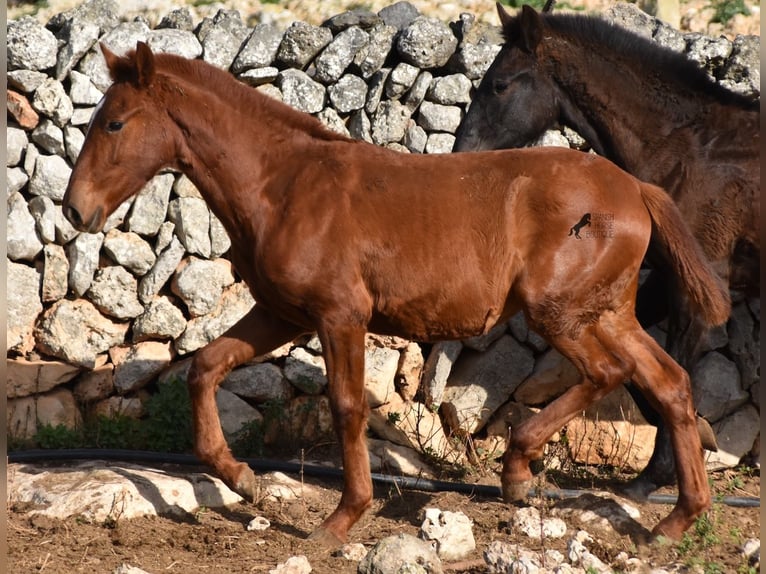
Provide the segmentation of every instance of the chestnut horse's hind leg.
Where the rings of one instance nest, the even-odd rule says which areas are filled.
[[[276,318],[257,304],[252,310],[222,335],[195,353],[187,381],[191,399],[194,434],[194,450],[199,459],[210,466],[221,479],[233,490],[249,501],[253,501],[256,495],[257,487],[254,473],[246,464],[238,462],[234,459],[224,437],[215,400],[216,390],[227,374],[235,367],[259,355],[264,354],[294,339],[305,330]]]
[[[653,529],[653,533],[665,535],[677,540],[710,505],[711,497],[702,454],[702,446],[697,426],[688,374],[643,330],[637,328],[625,337],[626,347],[636,359],[636,371],[632,379],[661,415],[669,435],[675,460],[679,492],[678,501],[672,512]]]
[[[578,338],[574,339],[565,336],[550,339],[551,343],[577,366],[583,376],[582,381],[568,390],[538,413],[511,431],[511,439],[504,454],[501,481],[504,500],[508,502],[524,499],[531,485],[532,475],[529,466],[529,461],[542,458],[544,445],[550,437],[572,418],[593,403],[609,393],[631,376],[635,364],[626,353],[615,353],[618,340],[604,328],[604,317],[597,323],[583,328]]]
[[[344,486],[338,507],[310,537],[327,547],[335,547],[346,541],[348,531],[372,503],[372,485],[369,458],[365,434],[368,408],[364,388],[365,328],[345,325],[318,330],[327,367],[329,384],[328,388],[335,429],[342,447]]]

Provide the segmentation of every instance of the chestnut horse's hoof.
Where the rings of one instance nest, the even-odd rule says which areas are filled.
[[[260,487],[260,483],[251,469],[247,466],[243,466],[236,484],[232,489],[244,499],[249,502],[252,503],[259,499]]]
[[[507,503],[517,502],[526,500],[528,497],[533,484],[533,480],[526,480],[522,481],[510,481],[502,485],[503,500]]]
[[[326,528],[321,526],[309,535],[308,540],[318,544],[328,550],[335,550],[344,544],[347,540],[342,539]]]

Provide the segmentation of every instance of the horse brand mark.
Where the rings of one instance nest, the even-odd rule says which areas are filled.
[[[568,236],[574,235],[578,240],[584,238],[579,232],[585,227],[589,228],[583,232],[586,239],[591,238],[614,238],[614,213],[602,213],[596,212],[594,213],[585,213],[582,217],[575,225],[571,227]]]
[[[585,213],[579,221],[578,223],[571,227],[568,235],[570,236],[574,235],[577,239],[581,239],[579,232],[584,226],[591,226],[591,213]]]

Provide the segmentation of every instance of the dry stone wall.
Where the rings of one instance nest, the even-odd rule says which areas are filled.
[[[8,23],[7,235],[8,349],[8,431],[14,438],[32,437],[41,424],[76,426],[93,414],[142,416],[147,396],[170,377],[184,377],[192,355],[247,312],[255,302],[228,260],[229,237],[191,183],[183,175],[161,174],[111,216],[101,234],[77,233],[62,216],[61,199],[94,109],[110,82],[97,45],[101,41],[120,54],[144,40],[156,51],[172,52],[228,69],[242,81],[320,119],[334,130],[406,153],[447,153],[475,86],[498,51],[501,40],[498,29],[477,23],[470,13],[449,24],[423,15],[403,1],[375,13],[360,11],[342,13],[318,27],[298,21],[285,29],[270,23],[247,26],[236,11],[221,11],[196,23],[185,7],[171,11],[152,29],[144,18],[121,22],[114,0],[92,0],[71,11],[56,15],[45,26],[28,17]],[[369,337],[366,355],[373,466],[404,472],[423,472],[425,464],[414,451],[454,461],[494,456],[503,449],[508,425],[522,420],[576,381],[576,372],[517,316],[480,339],[424,345],[393,338]],[[286,346],[230,373],[217,398],[226,434],[232,437],[246,422],[262,420],[266,409],[283,404],[282,428],[265,433],[267,443],[289,436],[311,442],[331,433],[326,376],[318,339],[311,337]],[[757,459],[759,439],[759,299],[747,300],[737,296],[731,321],[714,334],[694,376],[703,381],[704,392],[697,397],[698,410],[714,424],[722,450],[708,458],[711,469],[734,465],[749,454]],[[605,16],[690,57],[728,88],[758,96],[760,37],[716,38],[679,32],[626,4],[618,4]],[[570,453],[579,460],[636,468],[645,465],[655,435],[622,389],[566,427]],[[581,137],[567,130],[548,132],[538,144],[586,148]],[[661,328],[652,331],[662,341]]]

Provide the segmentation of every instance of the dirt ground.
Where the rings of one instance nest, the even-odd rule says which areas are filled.
[[[294,555],[306,555],[315,573],[355,573],[358,565],[305,539],[335,507],[340,497],[341,482],[304,479],[321,489],[321,496],[280,503],[266,501],[256,505],[242,503],[228,509],[204,509],[185,517],[149,517],[92,523],[74,517],[63,521],[29,514],[29,508],[8,507],[9,572],[18,573],[70,574],[78,572],[111,574],[120,564],[128,564],[154,574],[204,572],[223,574],[268,572]],[[373,507],[351,531],[351,542],[363,543],[368,549],[384,537],[402,532],[417,536],[425,507],[464,512],[472,521],[477,550],[460,563],[444,563],[445,571],[475,574],[487,571],[481,552],[495,539],[543,553],[545,549],[556,549],[566,554],[566,542],[580,527],[588,531],[596,541],[587,545],[590,551],[618,571],[627,571],[616,557],[622,551],[643,561],[647,573],[651,567],[674,565],[673,572],[728,573],[755,573],[741,554],[742,543],[749,538],[760,539],[760,509],[732,507],[719,502],[722,496],[760,496],[759,470],[717,472],[710,475],[714,498],[719,497],[705,518],[692,528],[681,543],[655,542],[648,546],[635,542],[671,510],[669,505],[636,504],[641,517],[618,530],[592,522],[581,524],[576,514],[560,515],[566,508],[587,506],[594,495],[559,501],[540,499],[531,501],[545,516],[562,515],[568,528],[565,538],[534,541],[510,526],[513,508],[496,499],[478,498],[452,492],[428,493],[376,485]],[[545,488],[606,488],[605,477],[580,471],[581,479],[547,473]],[[463,483],[500,484],[493,468],[482,475],[463,477]],[[272,526],[264,532],[247,532],[246,525],[257,515],[268,518]]]

